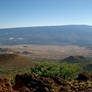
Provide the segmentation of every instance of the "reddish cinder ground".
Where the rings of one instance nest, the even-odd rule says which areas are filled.
[[[3,78],[0,78],[0,92],[92,92],[92,75],[87,73],[83,73],[79,74],[79,77],[75,80],[70,81],[66,81],[62,78],[58,77],[50,77],[52,78],[48,77],[49,78],[43,77],[38,77],[34,75],[25,74],[17,75],[16,75],[15,79],[15,83],[13,84],[10,82],[11,81],[5,78],[1,79]]]

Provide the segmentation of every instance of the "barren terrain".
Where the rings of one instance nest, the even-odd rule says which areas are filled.
[[[55,59],[55,61],[60,60],[66,57],[71,56],[79,56],[92,57],[92,50],[88,48],[84,47],[74,46],[75,45],[66,46],[62,46],[48,45],[15,45],[11,46],[0,46],[0,48],[2,48],[7,49],[5,48],[9,49],[3,52],[0,53],[6,53],[4,52],[10,53],[14,53],[28,56],[32,59],[35,60],[39,60],[37,61],[42,60],[47,60],[45,59],[54,61]]]

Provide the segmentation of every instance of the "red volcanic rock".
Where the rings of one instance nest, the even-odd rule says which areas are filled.
[[[74,80],[69,82],[64,80],[65,79],[63,79],[59,77],[39,77],[34,75],[26,74],[22,74],[20,75],[16,75],[15,79],[15,83],[14,84],[10,84],[12,83],[7,79],[6,78],[4,79],[0,78],[0,92],[92,92],[92,84],[90,80],[90,83],[89,83],[83,79],[83,77],[77,77],[81,79],[77,80]],[[85,80],[89,80],[88,77],[89,75],[85,73],[80,73],[84,76],[84,75],[88,75],[84,78],[88,78]]]

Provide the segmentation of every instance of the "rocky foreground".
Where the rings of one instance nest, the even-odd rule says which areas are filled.
[[[65,81],[63,78],[57,77],[45,78],[47,77],[38,77],[34,75],[25,74],[17,75],[16,74],[15,81],[13,84],[10,82],[10,80],[3,78],[5,79],[0,78],[0,92],[92,92],[92,75],[87,73],[81,73],[76,80],[69,81]]]

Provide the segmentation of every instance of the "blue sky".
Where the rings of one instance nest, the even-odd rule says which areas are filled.
[[[17,27],[34,26],[41,26],[60,25],[77,24],[83,24],[92,25],[92,0],[0,0],[0,28],[13,27]]]

